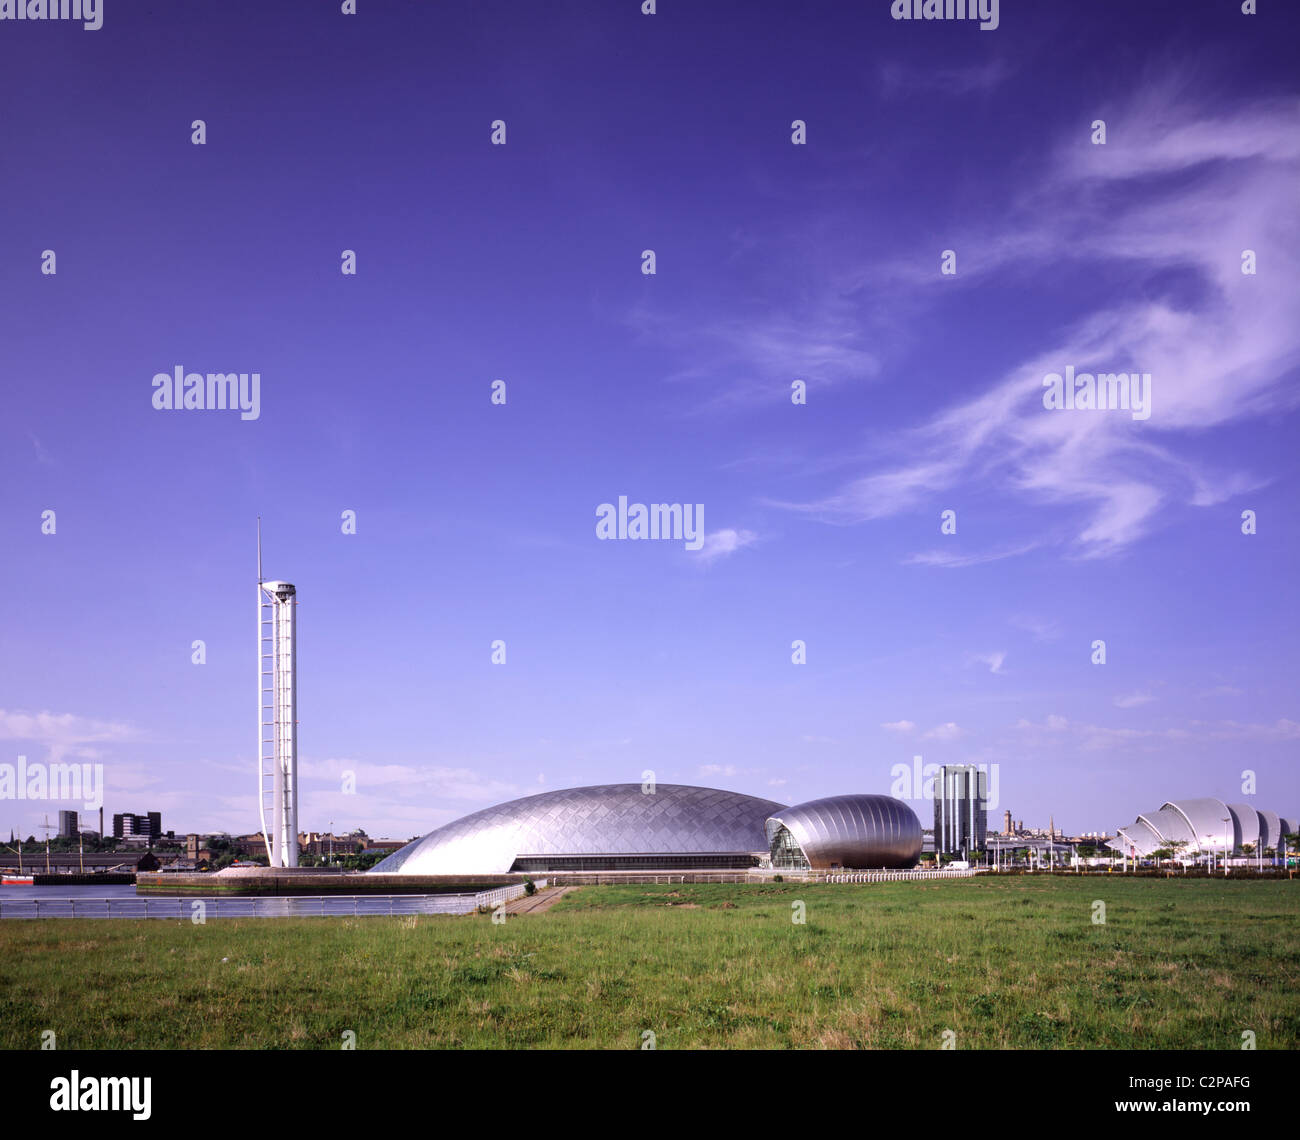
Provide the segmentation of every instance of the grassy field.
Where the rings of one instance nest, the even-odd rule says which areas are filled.
[[[1300,882],[1243,882],[982,876],[934,883],[632,886],[580,888],[548,912],[494,925],[487,916],[214,920],[205,925],[157,920],[5,920],[0,928],[0,1046],[36,1049],[43,1029],[55,1031],[59,1048],[338,1048],[346,1031],[355,1032],[356,1048],[561,1047],[637,1048],[648,1029],[658,1048],[938,1048],[950,1030],[958,1048],[1240,1048],[1243,1029],[1255,1032],[1260,1050],[1300,1047]],[[806,906],[806,924],[790,921],[796,900]],[[1094,899],[1105,903],[1105,924],[1094,923]]]

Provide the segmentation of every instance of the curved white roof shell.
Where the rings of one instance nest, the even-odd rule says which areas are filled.
[[[1257,809],[1245,804],[1228,804],[1212,796],[1165,802],[1158,811],[1141,814],[1134,823],[1117,829],[1116,839],[1107,844],[1116,850],[1145,857],[1173,841],[1183,841],[1182,855],[1213,851],[1239,851],[1243,844],[1253,844],[1259,849],[1278,848],[1281,834],[1296,832],[1294,821],[1282,818],[1269,809]]]

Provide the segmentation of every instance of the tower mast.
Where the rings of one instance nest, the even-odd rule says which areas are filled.
[[[258,728],[259,810],[269,863],[274,867],[296,867],[298,863],[297,788],[296,644],[296,588],[292,583],[276,580],[267,581],[262,574],[260,515],[258,522]],[[271,819],[268,827],[268,806]]]

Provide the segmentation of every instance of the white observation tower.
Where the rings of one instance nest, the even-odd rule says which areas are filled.
[[[296,665],[296,587],[289,582],[263,579],[259,516],[258,525],[258,601],[259,811],[270,867],[298,867]]]

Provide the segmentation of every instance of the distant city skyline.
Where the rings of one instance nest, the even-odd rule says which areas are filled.
[[[890,794],[898,765],[997,765],[999,803],[1028,825],[1110,833],[1165,799],[1211,797],[1300,813],[1297,370],[1300,363],[1296,11],[1243,16],[1238,5],[1179,5],[1178,17],[1121,3],[1002,6],[997,26],[891,19],[889,1],[813,8],[763,3],[549,7],[372,5],[354,18],[306,2],[166,11],[112,5],[93,35],[57,21],[6,23],[0,35],[0,89],[9,107],[0,253],[1,424],[0,762],[102,764],[104,813],[150,810],[193,831],[256,832],[255,518],[263,517],[266,574],[298,586],[299,830],[362,827],[373,837],[408,837],[528,792],[656,778],[796,803],[843,792]],[[0,829],[27,835],[75,801],[0,800]],[[231,66],[196,68],[177,44],[193,41]],[[914,787],[906,801],[928,827],[932,802]]]

